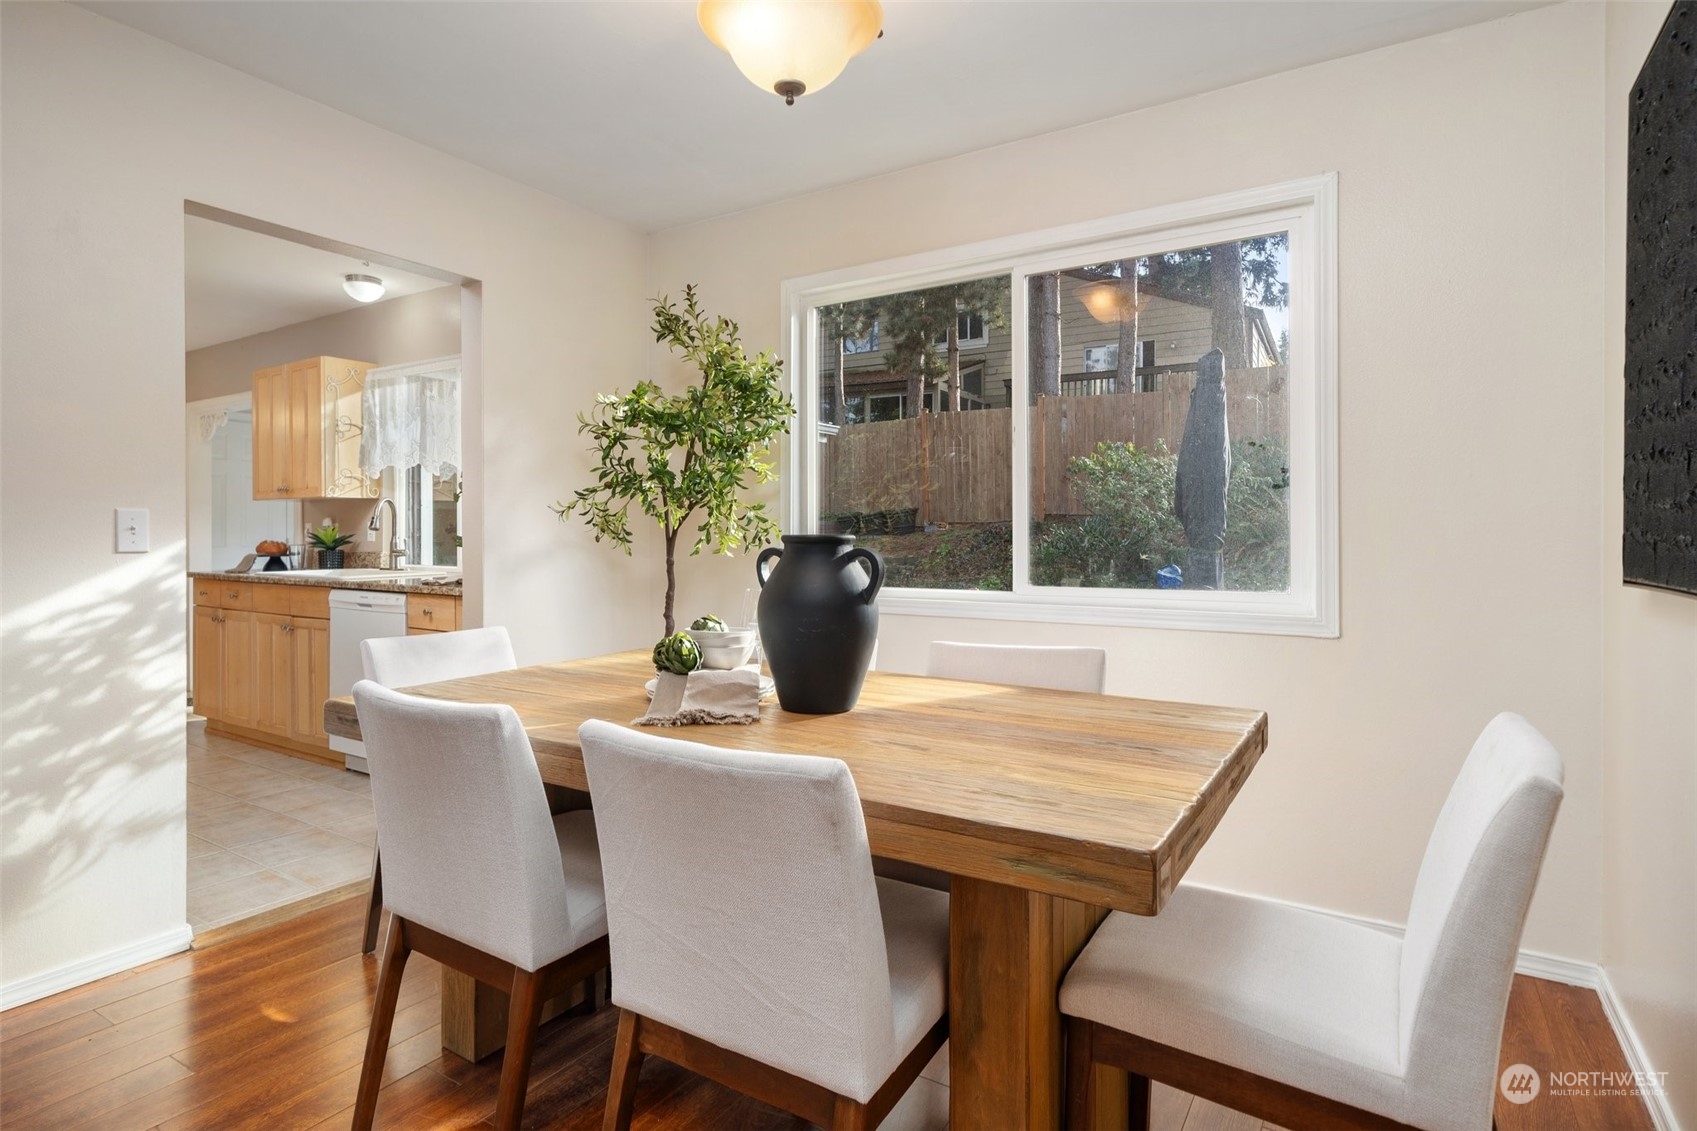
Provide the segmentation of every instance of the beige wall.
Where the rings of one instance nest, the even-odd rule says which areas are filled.
[[[1603,325],[1608,350],[1600,417],[1604,423],[1602,555],[1604,732],[1605,761],[1603,955],[1604,966],[1653,1065],[1668,1074],[1669,1100],[1683,1126],[1697,1129],[1697,597],[1622,585],[1625,233],[1628,100],[1636,75],[1670,6],[1661,0],[1649,4],[1610,4],[1607,17],[1606,300]]]
[[[253,371],[316,355],[340,357],[384,366],[453,355],[461,352],[459,287],[447,286],[373,304],[188,352],[185,356],[187,401],[252,391]]]
[[[1342,637],[1333,640],[884,616],[879,665],[917,671],[931,639],[1071,641],[1108,648],[1110,691],[1264,707],[1270,712],[1272,746],[1193,873],[1197,879],[1401,922],[1428,831],[1472,739],[1496,711],[1518,710],[1547,732],[1567,758],[1567,796],[1524,941],[1529,947],[1591,962],[1601,955],[1601,719],[1598,679],[1602,438],[1597,423],[1602,344],[1593,313],[1602,305],[1601,262],[1601,8],[1567,4],[1280,75],[1157,108],[952,159],[659,234],[651,243],[649,288],[674,292],[696,281],[709,308],[739,319],[752,347],[778,343],[779,283],[785,278],[1336,170],[1339,174]],[[750,560],[686,562],[680,609],[730,608],[753,576]],[[1561,307],[1580,316],[1553,313],[1551,282],[1559,279]],[[1161,154],[1159,177],[1147,176],[1146,155]]]
[[[1,5],[0,130],[3,134],[3,418],[0,422],[0,504],[7,538],[0,573],[5,748],[0,811],[0,986],[6,988],[167,942],[185,925],[183,203],[189,199],[481,280],[466,301],[483,306],[480,329],[469,320],[467,418],[483,424],[468,436],[468,606],[472,617],[510,625],[522,660],[599,652],[640,642],[622,617],[657,569],[614,570],[586,533],[560,527],[545,505],[589,474],[572,416],[612,374],[632,374],[644,360],[643,239],[629,229],[63,3]],[[114,506],[150,508],[152,553],[114,555]]]

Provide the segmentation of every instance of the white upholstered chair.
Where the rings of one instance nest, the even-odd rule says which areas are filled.
[[[927,675],[958,680],[998,683],[1036,688],[1103,693],[1105,681],[1105,651],[1095,647],[976,644],[938,641],[931,644]]]
[[[508,1025],[494,1121],[501,1130],[519,1126],[536,1029],[544,1001],[607,966],[606,916],[594,819],[589,811],[551,815],[534,755],[516,712],[508,706],[459,704],[408,696],[362,680],[352,689],[371,774],[379,839],[384,849],[386,899],[391,915],[353,1121],[355,1131],[372,1125],[404,964],[413,949],[509,994]]]
[[[1501,1035],[1523,922],[1563,791],[1560,756],[1526,720],[1506,712],[1493,720],[1477,740],[1436,822],[1415,885],[1406,933],[1401,937],[1311,910],[1184,884],[1154,919],[1111,913],[1067,974],[1059,999],[1068,1024],[1068,1125],[1094,1125],[1096,1062],[1132,1072],[1133,1127],[1146,1127],[1150,1078],[1291,1128],[1418,1128],[1424,1131],[1483,1131],[1491,1126]]]
[[[517,665],[509,634],[504,627],[493,627],[368,639],[361,642],[364,677],[391,689],[409,687],[514,669]],[[369,954],[375,950],[382,908],[381,846],[375,849],[362,951]]]
[[[1105,651],[1086,647],[975,644],[937,641],[931,644],[926,674],[933,677],[1058,690],[1103,693],[1105,678]],[[879,857],[873,863],[878,876],[946,891],[951,887],[947,873],[913,863]]]
[[[365,677],[388,688],[402,688],[514,669],[517,663],[508,631],[500,625],[449,632],[429,632],[410,635],[365,639],[361,644]]]
[[[729,751],[591,721],[579,731],[600,833],[613,963],[613,1000],[621,1009],[605,1128],[628,1128],[641,1060],[650,1052],[835,1131],[876,1127],[947,1038],[948,896],[873,876],[860,801],[847,765],[838,760],[809,756]]]

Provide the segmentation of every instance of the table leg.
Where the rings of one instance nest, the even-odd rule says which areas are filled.
[[[479,983],[469,976],[445,967],[441,971],[441,1034],[443,1048],[471,1061],[478,1061],[505,1047],[507,996],[505,991]],[[554,814],[590,808],[587,792],[545,783],[550,812]],[[544,1021],[583,1001],[583,994],[575,988],[546,1004],[543,1013]],[[591,1008],[606,1004],[605,972],[597,980],[597,998]]]
[[[468,975],[444,966],[441,970],[441,1036],[443,1048],[474,1063],[504,1047],[508,995],[503,991],[479,982]]]
[[[441,1036],[443,1049],[470,1061],[479,1061],[501,1050],[506,1040],[508,993],[445,966],[441,970]],[[605,971],[597,976],[590,998],[586,1000],[585,987],[581,982],[545,1003],[541,1018],[544,1023],[569,1009],[585,1005],[591,1010],[605,1004]]]
[[[956,1131],[1011,1131],[1060,1127],[1064,1089],[1062,1045],[1064,1031],[1056,997],[1062,976],[1106,912],[1098,907],[958,875],[951,880],[950,1061],[951,1127]],[[1126,1079],[1124,1074],[1098,1065],[1099,1128],[1126,1127]]]

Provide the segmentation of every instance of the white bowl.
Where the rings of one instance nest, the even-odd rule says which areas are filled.
[[[752,655],[755,637],[753,630],[703,631],[690,629],[688,633],[701,648],[704,668],[719,670],[730,670],[746,664]]]

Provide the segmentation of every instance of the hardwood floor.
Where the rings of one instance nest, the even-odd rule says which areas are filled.
[[[346,1128],[349,1124],[377,972],[376,960],[359,954],[364,902],[356,897],[219,945],[180,955],[0,1014],[0,1122],[9,1130],[267,1129]],[[475,1065],[439,1049],[437,966],[415,954],[403,980],[377,1125],[398,1128],[485,1127],[495,1105],[499,1058]],[[1625,1062],[1593,992],[1517,977],[1505,1032],[1503,1062],[1588,1070],[1625,1069]],[[600,1127],[617,1012],[605,1009],[592,1017],[562,1018],[543,1028],[534,1063],[524,1126],[586,1131]],[[650,1058],[642,1069],[634,1128],[800,1131],[806,1124]],[[1498,1103],[1500,1131],[1557,1127],[1579,1131],[1652,1131],[1648,1115],[1637,1099],[1544,1097],[1524,1106]],[[1261,1131],[1259,1121],[1168,1089],[1156,1089],[1154,1126],[1160,1131]],[[946,1088],[922,1078],[886,1128],[946,1127]]]

